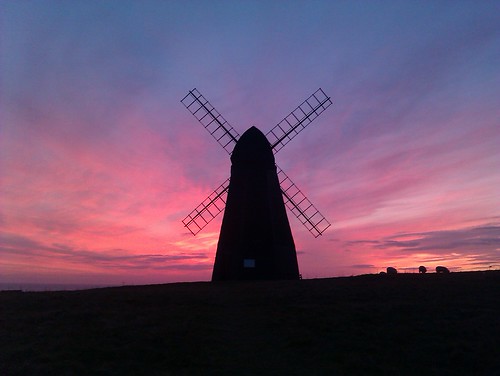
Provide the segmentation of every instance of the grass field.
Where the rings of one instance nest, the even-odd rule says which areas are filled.
[[[112,288],[59,292],[0,292],[0,375],[393,375],[500,375],[500,271],[453,273],[446,275],[431,274],[369,275],[353,277],[295,281],[236,282],[226,283],[190,283]]]

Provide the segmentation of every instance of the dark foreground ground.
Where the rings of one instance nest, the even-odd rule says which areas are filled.
[[[112,288],[67,292],[0,292],[0,375],[352,375],[500,375],[500,271],[468,273],[434,274],[371,275],[355,277],[296,281],[291,282],[193,283]]]

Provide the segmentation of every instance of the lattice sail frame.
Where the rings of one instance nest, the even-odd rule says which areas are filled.
[[[265,135],[270,143],[275,154],[280,150],[325,110],[332,104],[331,98],[327,96],[321,88],[320,88],[303,102]]]
[[[200,231],[218,215],[224,210],[227,199],[227,193],[229,186],[230,179],[229,178],[214,191],[184,219],[182,221],[185,227],[195,236]]]
[[[317,117],[332,104],[331,99],[320,88],[302,103],[270,131],[266,135],[274,154],[280,150]],[[196,88],[189,92],[181,101],[185,106],[224,149],[230,155],[239,137],[238,133]],[[276,165],[278,177],[285,205],[311,233],[314,237],[318,237],[331,225],[302,192],[281,169]],[[199,232],[219,214],[224,210],[226,202],[230,179],[229,178],[215,190],[182,221],[185,227],[194,235]]]
[[[235,144],[240,135],[238,133],[209,102],[209,101],[205,99],[199,91],[195,88],[189,92],[181,101],[185,106],[226,151],[231,154]]]
[[[310,201],[285,173],[277,165],[277,173],[284,200],[285,205],[296,217],[311,233],[315,237],[320,236],[331,225],[326,219],[316,208]]]

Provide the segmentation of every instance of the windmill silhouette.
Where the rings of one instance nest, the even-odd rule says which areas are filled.
[[[185,227],[195,236],[225,208],[214,265],[212,280],[285,279],[299,279],[299,273],[295,247],[285,208],[285,205],[316,238],[331,225],[302,192],[275,163],[274,155],[333,103],[321,88],[310,96],[265,135],[255,127],[249,128],[241,137],[213,106],[194,88],[181,101],[185,106],[204,127],[231,156],[231,176],[213,192],[182,221]]]

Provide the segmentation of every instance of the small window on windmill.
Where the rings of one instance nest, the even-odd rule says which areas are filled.
[[[244,268],[255,268],[255,259],[245,259],[244,258],[243,263]]]

